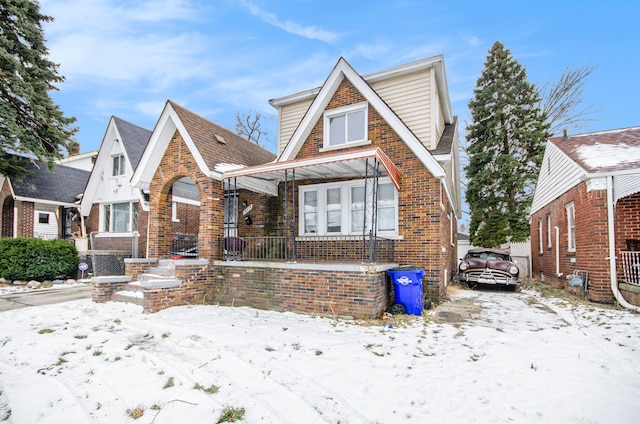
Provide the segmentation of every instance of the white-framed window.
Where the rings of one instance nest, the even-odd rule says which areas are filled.
[[[125,171],[125,160],[124,155],[117,155],[112,157],[112,176],[117,176],[124,175]]]
[[[365,222],[365,205],[366,203],[366,232],[371,228],[372,218],[372,182],[367,183],[367,193],[365,202],[365,184],[364,180],[301,186],[299,190],[299,235],[362,235]],[[398,198],[396,189],[388,178],[381,178],[378,185],[377,234],[392,235],[397,234],[398,224]]]
[[[103,204],[103,223],[102,228],[104,232],[116,232],[120,233],[125,232],[129,232],[137,230],[138,222],[138,202],[128,202],[124,203]]]
[[[343,107],[326,111],[324,115],[324,147],[326,148],[339,146],[352,143],[363,142],[367,141],[367,123],[368,107],[367,103],[360,103],[360,104]]]
[[[542,218],[538,218],[538,236],[539,250],[539,254],[543,254],[543,222]]]
[[[567,221],[567,231],[568,251],[572,252],[576,252],[576,244],[575,221],[575,210],[574,203],[572,202],[566,205]]]
[[[547,213],[546,217],[547,233],[547,247],[550,248],[552,247],[552,232],[551,219],[551,215]],[[542,244],[541,247],[542,249]]]

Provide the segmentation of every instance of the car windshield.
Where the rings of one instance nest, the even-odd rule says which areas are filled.
[[[468,252],[466,256],[467,259],[473,258],[487,260],[502,260],[509,261],[511,260],[509,256],[493,252],[488,252]]]

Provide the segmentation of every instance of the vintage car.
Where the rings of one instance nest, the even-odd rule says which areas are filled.
[[[466,283],[469,287],[473,287],[478,284],[497,285],[507,286],[514,289],[518,283],[519,270],[508,251],[500,249],[482,248],[475,248],[469,250],[459,264],[457,280],[461,283]]]

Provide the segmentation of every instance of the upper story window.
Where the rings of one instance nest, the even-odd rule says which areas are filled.
[[[340,146],[351,143],[363,142],[367,140],[367,103],[361,103],[361,104],[349,106],[331,110],[325,112],[325,117],[324,148]]]
[[[125,172],[125,160],[124,155],[116,155],[118,156],[113,156],[112,176],[119,176],[124,174]]]
[[[372,196],[369,186],[365,197],[364,180],[304,186],[300,188],[300,235],[362,235],[365,224],[367,232],[371,227],[372,207]],[[378,187],[377,230],[379,234],[393,235],[397,234],[398,222],[398,210],[397,191],[388,179],[381,178]]]

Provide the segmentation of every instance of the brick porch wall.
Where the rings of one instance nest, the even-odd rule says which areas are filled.
[[[255,307],[259,309],[289,311],[327,316],[345,316],[357,318],[377,318],[384,312],[389,304],[390,282],[385,271],[368,272],[337,270],[304,269],[301,263],[286,267],[261,267],[257,264],[243,266],[231,265],[217,265],[213,267],[213,284],[206,302],[214,304]]]

